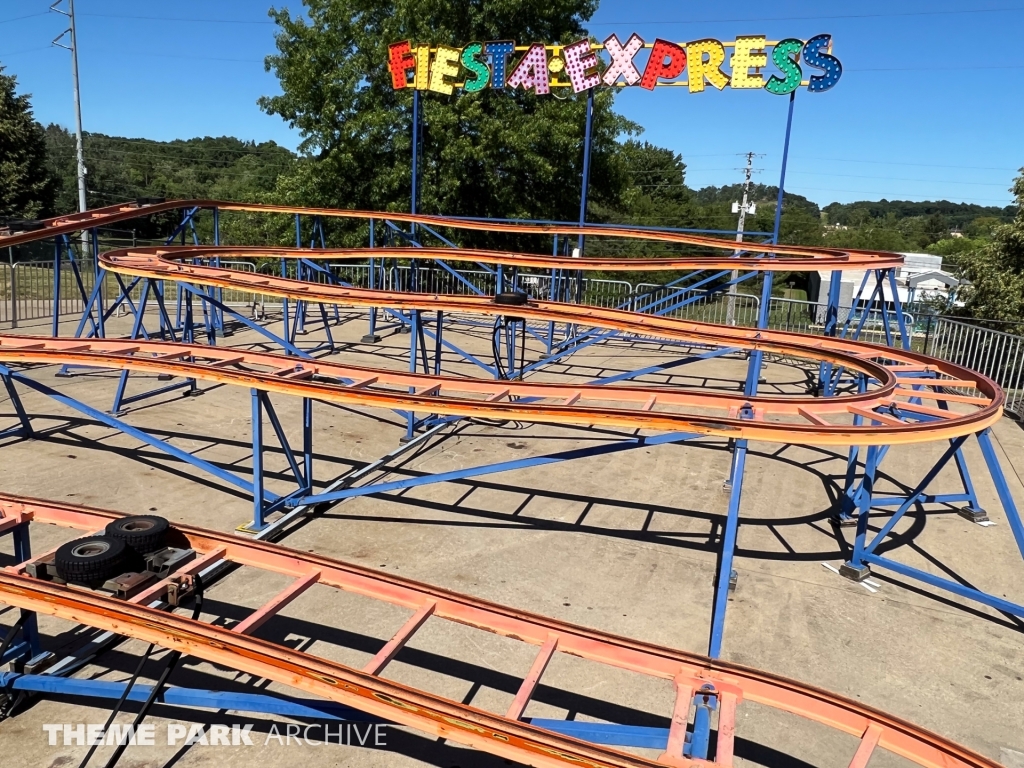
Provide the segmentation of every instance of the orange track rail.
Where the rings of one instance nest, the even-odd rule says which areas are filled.
[[[428,733],[534,766],[581,766],[631,768],[702,763],[681,758],[682,738],[693,693],[706,684],[713,685],[721,700],[715,765],[732,766],[737,705],[747,701],[792,713],[862,739],[851,765],[864,766],[876,745],[927,768],[998,768],[998,764],[949,740],[853,700],[776,675],[567,623],[321,556],[180,524],[175,529],[206,565],[223,560],[294,577],[294,585],[232,630],[171,614],[141,605],[163,597],[167,580],[126,601],[29,578],[22,563],[0,571],[0,601],[188,653],[201,659],[279,682]],[[659,762],[555,734],[517,720],[536,683],[532,670],[508,714],[504,717],[380,678],[379,672],[427,616],[453,621],[541,647],[539,659],[556,651],[673,682],[678,696],[668,740],[680,753],[663,755]],[[413,610],[413,617],[362,671],[244,635],[269,610],[315,582]],[[86,531],[99,530],[122,513],[0,494],[0,523],[44,522]]]
[[[525,234],[576,234],[645,240],[688,245],[735,253],[738,244],[720,238],[628,227],[607,227],[479,221],[440,216],[243,203],[211,200],[178,200],[140,206],[126,203],[45,220],[41,230],[21,233],[0,234],[0,247],[10,246],[168,211],[199,207],[227,211],[293,214],[360,220],[379,219],[479,231]],[[518,263],[525,266],[528,257],[531,266],[618,270],[704,268],[723,266],[727,268],[748,266],[765,271],[807,271],[821,269],[882,269],[903,265],[903,256],[893,253],[773,245],[768,247],[775,258],[712,259],[705,257],[682,259],[603,259],[591,257],[572,259],[479,251],[465,251],[465,260],[484,261],[484,254],[507,259],[513,256],[522,260],[490,263]],[[422,258],[431,252],[423,249],[402,249]],[[452,250],[444,250],[443,258],[453,259]],[[374,254],[381,255],[381,250],[375,249]]]
[[[693,432],[706,435],[814,445],[854,445],[928,442],[978,432],[1001,417],[1002,392],[994,383],[965,369],[898,350],[837,341],[838,350],[737,337],[728,344],[742,348],[755,348],[813,360],[825,359],[868,374],[883,383],[867,393],[824,398],[773,396],[746,397],[736,393],[656,387],[568,385],[413,374],[213,346],[138,340],[93,340],[22,336],[0,336],[0,363],[77,364],[188,377],[350,405],[412,410],[425,413],[534,422]],[[940,415],[940,421],[908,423],[870,412],[874,407],[892,405],[911,412]],[[697,340],[686,331],[684,321],[658,319],[661,326],[679,329],[663,336],[683,340]],[[961,403],[967,412],[910,404],[909,398]],[[943,383],[974,395],[962,395],[912,388],[912,386]],[[827,421],[859,414],[878,422],[857,426]],[[896,378],[896,371],[941,373],[942,379]],[[737,418],[737,410],[747,402],[754,407],[754,420]],[[512,398],[539,398],[542,402],[520,402]],[[870,358],[896,358],[883,365]],[[845,350],[853,348],[862,353],[854,356]],[[416,295],[398,294],[413,302]]]
[[[743,267],[761,270],[887,268],[903,263],[897,254],[779,246],[770,258],[686,256],[649,259],[567,258],[477,250],[400,248],[325,250],[231,247],[156,247],[121,249],[99,255],[106,270],[158,280],[172,280],[336,305],[456,312],[497,316],[511,313],[531,320],[567,323],[682,342],[770,352],[809,363],[826,362],[865,374],[878,383],[864,395],[831,398],[743,396],[739,394],[640,387],[557,386],[435,377],[323,363],[302,363],[298,371],[290,358],[148,342],[84,342],[25,337],[0,337],[0,360],[48,363],[84,363],[188,376],[349,403],[461,416],[482,416],[544,422],[689,431],[716,436],[819,445],[858,445],[932,442],[978,432],[999,420],[1005,395],[991,379],[953,364],[911,352],[866,343],[795,333],[713,325],[618,310],[544,301],[513,307],[495,304],[490,297],[419,294],[340,287],[223,269],[203,264],[213,258],[270,256],[284,258],[439,258],[547,268],[656,270]],[[294,213],[356,219],[384,218],[465,229],[525,233],[571,232],[701,246],[733,253],[737,244],[721,239],[629,228],[578,227],[465,221],[445,217],[230,203],[221,201],[171,201],[148,206],[120,205],[46,221],[42,230],[0,237],[0,247],[184,207],[215,207],[224,210]],[[877,408],[921,414],[939,420],[911,423],[873,412]],[[312,376],[354,380],[348,385],[307,381]],[[842,422],[850,415],[870,419],[863,427]],[[745,404],[753,406],[754,420],[737,418]],[[542,398],[542,403],[509,402],[509,398]],[[395,387],[414,387],[414,394],[396,391]],[[962,407],[956,413],[947,408],[950,402]],[[912,404],[915,397],[935,405]]]

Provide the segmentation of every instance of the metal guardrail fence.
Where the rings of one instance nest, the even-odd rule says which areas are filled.
[[[1007,393],[1006,410],[1024,419],[1024,337],[941,317],[904,315],[914,349],[983,373],[997,382]],[[634,285],[624,281],[583,278],[567,275],[560,278],[553,294],[562,301],[578,297],[586,305],[652,313],[701,322],[725,324],[729,318],[729,295],[642,283]],[[17,327],[19,322],[51,318],[54,310],[53,262],[0,263],[0,326]],[[495,293],[496,274],[481,270],[459,270],[460,278],[438,265],[418,266],[418,291],[446,294]],[[823,333],[826,307],[817,303],[772,297],[769,309],[769,328],[815,334]],[[841,326],[851,319],[851,328],[860,325],[862,340],[884,343],[886,323],[892,336],[899,337],[895,316],[875,309],[854,311],[841,307],[838,319]],[[61,271],[61,295],[57,312],[63,317],[83,313],[84,305],[74,272],[66,265]],[[377,266],[374,287],[387,290],[411,290],[412,283],[411,266]],[[369,264],[332,263],[326,266],[333,278],[363,289],[370,286]],[[754,327],[758,320],[760,297],[746,294],[734,294],[732,320],[737,326]],[[222,300],[228,305],[270,308],[280,305],[280,299],[241,291],[224,290]],[[538,299],[552,297],[551,275],[519,275],[519,286]],[[220,264],[226,269],[279,273],[277,264],[234,261]],[[78,261],[83,290],[89,295],[95,285],[92,260]],[[165,301],[177,301],[176,284],[167,281],[164,286]],[[108,276],[104,290],[108,299],[116,289]],[[314,273],[314,280],[327,282],[327,274]],[[131,290],[133,301],[141,297],[139,286]]]
[[[983,374],[997,382],[1005,391],[1007,398],[1005,409],[1024,419],[1024,337],[981,327],[943,317],[930,317],[923,334],[922,349],[924,353],[958,364]]]

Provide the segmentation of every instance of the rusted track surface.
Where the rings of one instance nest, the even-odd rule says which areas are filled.
[[[339,403],[469,417],[687,432],[724,437],[740,437],[782,443],[825,445],[891,444],[929,442],[977,432],[1000,419],[1003,393],[991,380],[956,366],[913,353],[833,339],[818,340],[816,347],[779,338],[756,339],[749,330],[715,343],[781,353],[814,362],[823,360],[864,373],[879,384],[865,393],[823,398],[804,396],[761,396],[748,398],[733,392],[639,386],[566,385],[414,374],[228,348],[138,340],[59,339],[48,337],[0,336],[0,363],[78,364],[187,377]],[[664,338],[707,343],[706,333],[690,331],[694,323],[658,318]],[[908,422],[872,411],[878,407],[913,417],[924,407],[932,421]],[[910,404],[911,397],[934,401],[935,407],[954,399],[966,412]],[[864,426],[830,422],[856,415],[870,419]],[[971,395],[944,394],[943,382],[961,392],[970,389]],[[749,403],[753,418],[740,418],[739,410]],[[903,368],[913,370],[913,379],[897,377]],[[503,309],[492,304],[482,304],[487,311]],[[941,379],[919,378],[929,371]]]
[[[0,247],[15,245],[173,210],[200,208],[250,212],[295,214],[359,220],[376,219],[468,230],[525,234],[555,234],[568,233],[654,241],[689,245],[734,254],[736,243],[719,238],[622,226],[587,226],[519,223],[482,220],[476,221],[442,216],[241,203],[211,200],[175,200],[139,206],[131,202],[45,220],[41,230],[4,235],[0,232]],[[750,266],[769,271],[832,269],[881,269],[903,265],[903,257],[894,253],[774,245],[767,249],[777,257],[772,259],[730,259],[725,266]],[[686,261],[686,266],[677,266],[670,260],[628,260],[629,267],[622,267],[619,259],[596,260],[591,257],[571,260],[537,256],[532,266],[558,267],[561,261],[568,269],[665,269],[714,267],[718,263],[699,256]],[[652,261],[651,267],[636,267],[637,262]],[[467,259],[483,261],[483,256],[467,255]],[[447,250],[444,257],[452,259],[452,250]],[[611,266],[596,266],[608,261]],[[425,252],[415,249],[421,258]]]
[[[541,654],[563,653],[672,682],[681,695],[675,711],[685,719],[693,692],[709,684],[721,701],[717,765],[732,765],[732,741],[737,705],[752,702],[801,716],[862,739],[855,756],[865,762],[875,745],[929,768],[964,766],[996,768],[998,764],[949,740],[853,700],[776,675],[682,651],[625,638],[482,600],[393,575],[308,553],[180,524],[176,533],[200,554],[340,589],[415,611],[409,632],[396,634],[399,648],[427,617],[448,620],[538,646]],[[114,598],[31,579],[18,564],[0,573],[0,602],[74,621],[185,652],[208,661],[276,681],[435,735],[535,766],[655,766],[651,760],[569,738],[381,678],[378,673],[390,657],[379,664],[376,658],[362,671],[217,627]],[[98,530],[121,513],[0,493],[0,519],[33,520],[87,531]],[[665,754],[661,763],[684,765],[692,763],[676,754]],[[546,659],[529,672],[527,685],[542,674]],[[533,686],[524,685],[526,698]]]

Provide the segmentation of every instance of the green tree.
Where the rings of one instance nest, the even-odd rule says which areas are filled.
[[[964,313],[972,317],[1003,321],[1024,321],[1024,167],[1012,188],[1016,200],[1016,214],[1012,222],[996,229],[993,234],[993,241],[989,246],[959,260],[960,271],[970,284],[962,295],[965,300]]]
[[[304,0],[309,22],[282,9],[269,12],[278,25],[277,54],[266,58],[266,68],[278,76],[283,94],[259,99],[262,110],[286,119],[303,137],[299,150],[308,156],[279,186],[280,199],[293,203],[386,210],[410,209],[412,89],[394,90],[386,63],[389,43],[409,39],[420,43],[460,45],[474,41],[514,39],[518,42],[572,42],[587,36],[583,25],[596,8],[596,0],[494,0],[468,3],[439,0]],[[486,89],[475,94],[422,92],[423,130],[419,210],[423,212],[498,217],[574,219],[578,216],[586,94],[537,96],[520,91]],[[615,202],[626,182],[617,157],[619,135],[636,128],[612,111],[613,94],[605,88],[596,94],[590,196],[597,209]]]
[[[46,150],[43,128],[33,117],[29,95],[16,93],[17,77],[4,74],[4,67],[0,66],[0,217],[9,218],[27,217],[32,218],[49,213],[53,202],[54,192],[46,167]]]

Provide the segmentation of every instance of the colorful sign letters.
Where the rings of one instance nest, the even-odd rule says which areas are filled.
[[[710,38],[681,44],[659,39],[649,44],[634,33],[623,44],[614,33],[598,46],[585,39],[566,45],[547,45],[540,43],[517,47],[514,41],[475,42],[463,47],[416,45],[407,40],[390,45],[388,66],[395,90],[411,87],[448,95],[459,89],[472,93],[488,88],[516,88],[547,95],[555,87],[571,87],[576,94],[600,86],[637,86],[651,91],[658,86],[686,86],[690,93],[702,93],[709,84],[718,90],[726,89],[764,90],[777,95],[788,95],[804,84],[811,93],[825,92],[835,86],[843,72],[842,64],[831,52],[832,35],[820,34],[806,41],[790,38],[770,43],[765,36],[741,36],[729,44]],[[643,51],[649,51],[644,62],[636,61]]]

